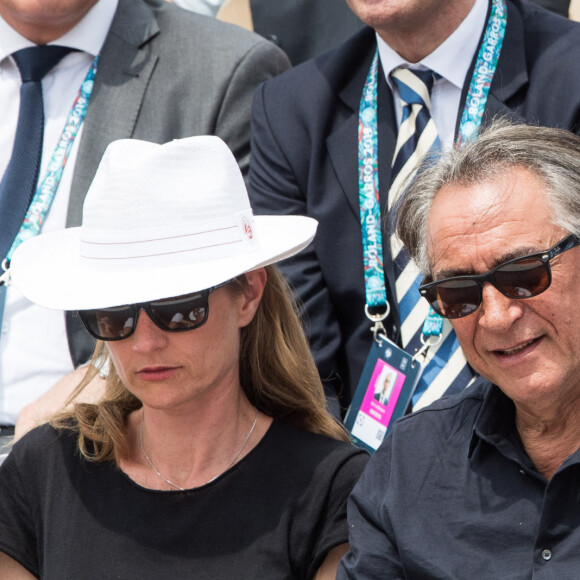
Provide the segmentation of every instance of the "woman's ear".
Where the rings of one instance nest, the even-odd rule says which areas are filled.
[[[267,279],[267,274],[265,268],[260,268],[246,273],[245,275],[247,282],[242,291],[241,296],[242,298],[240,314],[240,327],[247,326],[252,320],[261,300]]]

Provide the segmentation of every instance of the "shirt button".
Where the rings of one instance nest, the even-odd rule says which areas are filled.
[[[542,552],[542,557],[545,561],[549,561],[551,559],[552,555],[552,551],[548,549],[544,549]]]

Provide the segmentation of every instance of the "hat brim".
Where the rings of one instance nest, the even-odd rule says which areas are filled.
[[[46,308],[64,310],[87,310],[148,301],[176,296],[212,287],[249,271],[278,262],[299,252],[311,242],[315,235],[317,224],[316,220],[302,216],[254,216],[255,233],[260,242],[257,249],[231,257],[158,268],[99,269],[90,266],[80,256],[79,249],[81,228],[77,227],[44,234],[23,243],[14,254],[10,267],[12,283],[29,300]]]

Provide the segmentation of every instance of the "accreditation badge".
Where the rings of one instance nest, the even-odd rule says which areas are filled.
[[[396,420],[404,415],[422,373],[422,364],[387,338],[379,334],[380,341],[374,340],[351,404],[345,418],[344,424],[350,432],[354,444],[372,453],[378,448]]]

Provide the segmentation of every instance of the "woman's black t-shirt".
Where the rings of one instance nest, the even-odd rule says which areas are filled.
[[[185,491],[159,491],[142,488],[110,463],[90,463],[81,457],[76,446],[76,435],[71,431],[58,431],[48,426],[39,427],[19,441],[0,468],[0,548],[35,575],[45,580],[136,579],[143,580],[160,578],[224,580],[243,579],[311,579],[331,548],[348,541],[346,518],[346,499],[368,460],[366,453],[348,444],[293,428],[275,421],[260,443],[240,462],[207,486]]]

